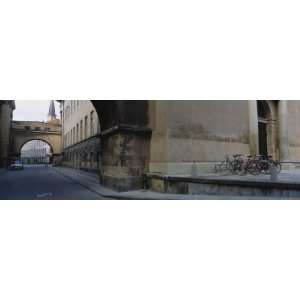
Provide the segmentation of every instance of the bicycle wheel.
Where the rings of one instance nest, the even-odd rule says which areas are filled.
[[[250,162],[247,167],[247,171],[252,175],[256,176],[260,174],[261,173],[261,169],[259,163],[255,161],[251,162]]]
[[[219,173],[220,171],[220,165],[219,164],[214,166],[214,171],[215,173]]]
[[[270,165],[271,167],[270,161],[264,160],[263,159],[260,163],[261,173],[265,174],[266,175],[270,175]]]
[[[282,166],[280,162],[276,161],[270,161],[269,163],[271,167],[272,164],[275,168],[278,175],[282,170]]]
[[[238,174],[240,176],[246,176],[247,174],[247,165],[243,164],[242,163],[240,170]]]
[[[215,165],[215,173],[220,173],[226,171],[226,168],[227,164],[224,160],[223,162],[219,163],[221,164]]]

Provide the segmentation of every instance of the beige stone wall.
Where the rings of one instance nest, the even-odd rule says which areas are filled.
[[[24,130],[26,126],[27,127],[28,127],[33,131],[55,131],[59,131],[61,130],[61,126],[58,122],[58,124],[52,124],[47,122],[31,121],[13,121],[12,124],[12,129],[20,130]]]
[[[169,174],[186,174],[190,172],[192,162],[197,161],[201,172],[209,172],[214,162],[222,160],[226,154],[233,154],[238,153],[249,154],[249,110],[247,101],[152,101],[150,104],[150,126],[153,131],[151,143],[150,166],[150,172],[161,172]]]
[[[300,161],[300,101],[288,101],[288,129],[289,135],[288,133],[289,139],[289,159],[292,161]]]
[[[53,154],[58,155],[61,153],[61,124],[52,124],[44,122],[32,121],[12,121],[12,134],[13,138],[12,149],[12,153],[15,155],[19,155],[22,146],[29,141],[34,140],[40,140],[44,141],[50,145],[53,151]]]

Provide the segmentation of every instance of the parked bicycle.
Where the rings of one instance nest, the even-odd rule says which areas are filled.
[[[256,167],[259,172],[259,174],[270,174],[272,168],[274,169],[277,174],[278,174],[281,172],[282,168],[281,162],[273,160],[273,158],[272,156],[268,156],[268,158],[264,158],[263,156],[259,155],[256,159]]]
[[[272,167],[278,174],[282,171],[282,166],[280,162],[273,160],[272,156],[269,156],[266,158],[261,155],[255,155],[257,156],[248,155],[236,154],[231,156],[227,155],[224,160],[219,164],[215,166],[215,172],[218,173],[225,172],[229,172],[234,175],[245,175],[250,174],[256,176],[260,174],[270,174]]]
[[[242,171],[241,170],[241,169],[243,162],[242,154],[237,154],[233,155],[226,155],[224,161],[223,161],[219,164],[215,165],[215,173],[228,172],[229,172],[232,174],[237,174]]]

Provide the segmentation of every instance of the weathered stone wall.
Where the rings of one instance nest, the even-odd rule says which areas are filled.
[[[298,101],[288,101],[288,129],[289,135],[288,133],[289,141],[289,160],[294,161],[300,161],[300,101],[296,100]]]
[[[150,106],[150,126],[153,130],[151,144],[150,172],[161,172],[171,174],[185,174],[190,172],[191,164],[195,161],[202,164],[202,171],[208,171],[213,166],[213,162],[222,160],[226,154],[233,154],[238,153],[249,154],[249,115],[248,101],[153,101]]]

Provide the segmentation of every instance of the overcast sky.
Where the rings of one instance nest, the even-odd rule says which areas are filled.
[[[25,101],[17,100],[19,101],[15,101],[16,105],[16,109],[14,111],[14,120],[27,121],[46,121],[49,109],[50,101],[40,100],[33,101],[29,100],[23,100]],[[59,103],[55,101],[56,114],[59,119]]]

